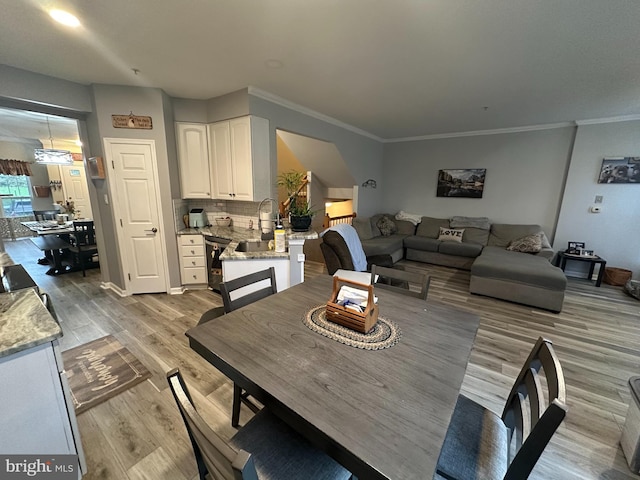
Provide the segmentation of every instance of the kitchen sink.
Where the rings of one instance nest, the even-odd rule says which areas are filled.
[[[256,252],[269,251],[269,241],[241,241],[238,245],[235,250],[237,252]]]

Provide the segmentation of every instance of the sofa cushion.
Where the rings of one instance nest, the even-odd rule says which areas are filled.
[[[479,244],[473,243],[462,243],[442,241],[440,245],[438,251],[441,253],[465,257],[474,258],[478,256],[483,251],[483,246]]]
[[[364,240],[361,242],[364,251],[367,257],[375,255],[391,254],[397,250],[402,250],[403,246],[404,235],[394,234],[392,235],[383,237],[383,236],[373,238],[368,240]]]
[[[437,239],[439,235],[439,231],[440,227],[449,228],[449,220],[429,217],[422,217],[422,221],[418,226],[416,231],[416,235],[430,238]]]
[[[450,218],[450,226],[453,228],[476,228],[484,230],[489,230],[491,225],[490,220],[486,217],[473,217],[455,216]]]
[[[503,248],[494,246],[488,246],[483,249],[482,253],[474,262],[471,268],[471,275],[486,278],[493,278],[512,281],[521,284],[533,285],[550,289],[565,291],[567,280],[563,272],[560,268],[552,266],[547,259],[534,255],[530,255],[517,252],[508,251]]]
[[[371,219],[368,217],[357,217],[353,218],[352,225],[355,229],[358,235],[361,240],[367,240],[373,238],[373,234],[371,226]]]
[[[464,228],[463,242],[472,243],[483,245],[486,245],[488,240],[490,231],[485,229],[476,228],[470,227]]]
[[[506,249],[510,251],[514,251],[524,253],[539,253],[542,249],[542,233],[537,233],[539,234],[530,235],[514,240],[510,242]]]
[[[405,220],[401,220],[395,219],[394,222],[397,228],[397,233],[404,235],[415,235],[416,226],[409,221]]]
[[[490,233],[487,245],[505,248],[509,245],[511,241],[530,235],[536,234],[543,231],[539,225],[504,224],[492,224]],[[545,235],[542,246],[544,248],[551,248]]]
[[[444,241],[455,242],[459,243],[462,242],[463,235],[464,233],[464,229],[455,229],[440,227],[439,233],[438,240]]]
[[[439,247],[442,242],[439,240],[431,238],[415,235],[404,238],[404,246],[408,248],[425,251],[434,252],[438,252]]]
[[[377,221],[376,225],[380,231],[381,235],[386,237],[391,235],[397,232],[397,228],[395,222],[388,217],[384,216]]]

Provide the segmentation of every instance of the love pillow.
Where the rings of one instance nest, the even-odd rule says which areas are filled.
[[[463,237],[464,229],[455,229],[440,227],[438,240],[445,241],[451,241],[461,243]]]

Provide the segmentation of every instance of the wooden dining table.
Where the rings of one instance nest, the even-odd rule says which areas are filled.
[[[271,410],[315,445],[331,456],[360,479],[426,479],[432,477],[462,382],[479,323],[479,316],[431,300],[425,301],[386,290],[376,289],[380,316],[394,322],[403,333],[396,345],[380,350],[367,350],[344,344],[313,331],[302,322],[309,309],[326,303],[332,293],[332,276],[319,276],[187,331],[191,348],[236,383],[258,397]]]

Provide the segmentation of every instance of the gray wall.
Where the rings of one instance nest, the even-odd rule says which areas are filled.
[[[104,156],[102,139],[106,137],[113,138],[149,139],[155,141],[160,194],[159,203],[164,223],[160,226],[164,231],[166,245],[170,287],[178,287],[181,283],[174,223],[172,197],[179,198],[178,172],[175,148],[175,136],[173,122],[165,129],[165,122],[172,117],[172,112],[165,113],[165,109],[171,109],[171,100],[159,89],[103,85],[92,85],[94,99],[95,113],[88,118],[91,145],[95,150],[91,154]],[[111,210],[111,204],[107,205],[104,196],[110,194],[107,181],[98,181],[93,183],[97,196],[101,220],[101,225],[105,240],[109,276],[108,281],[124,288],[124,274],[121,270],[115,230],[116,221]],[[152,116],[153,130],[113,128],[111,114],[129,114]],[[107,176],[113,171],[108,169]]]
[[[0,97],[16,100],[38,103],[78,112],[91,112],[91,95],[89,86],[34,73],[0,64]]]
[[[581,241],[586,243],[586,247],[606,259],[608,266],[615,266],[632,270],[636,279],[640,277],[640,184],[598,184],[597,179],[599,175],[603,157],[620,156],[640,156],[640,121],[631,121],[592,125],[579,126],[569,169],[563,202],[561,207],[554,249],[559,250],[567,249],[567,241]],[[602,212],[597,214],[589,213],[589,208],[594,205],[595,195],[603,195]],[[580,270],[578,262],[568,262],[567,270]]]
[[[378,188],[383,187],[385,212],[395,213],[401,210],[414,214],[444,218],[456,215],[469,216],[485,216],[495,223],[515,223],[540,224],[551,240],[555,231],[557,214],[561,199],[566,172],[574,136],[575,128],[560,128],[547,130],[478,136],[474,136],[385,144],[384,153],[384,173],[378,181]],[[483,199],[436,197],[437,176],[440,169],[459,169],[464,168],[487,168]]]
[[[383,174],[383,148],[381,143],[332,124],[255,96],[250,95],[250,114],[269,119],[271,154],[271,158],[276,160],[276,129],[279,129],[334,143],[353,177],[358,185],[370,178],[380,180]],[[361,189],[358,201],[358,214],[366,216],[376,214],[382,207],[382,196],[381,189]],[[277,178],[276,163],[272,163],[272,178]]]

